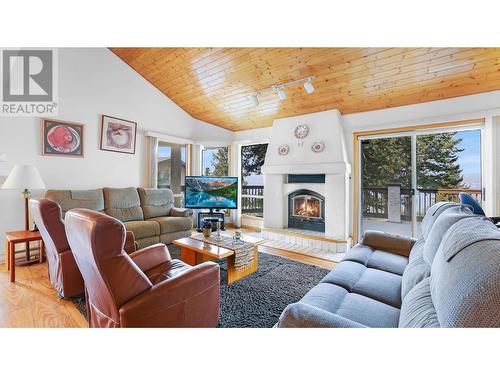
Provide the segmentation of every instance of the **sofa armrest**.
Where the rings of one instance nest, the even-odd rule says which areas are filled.
[[[396,235],[383,232],[379,231],[369,230],[365,232],[363,237],[360,243],[378,250],[382,250],[396,254],[408,257],[413,246],[416,241],[415,238]]]
[[[135,240],[135,236],[133,232],[129,231],[126,232],[126,237],[124,247],[125,252],[128,254],[130,254],[136,251],[137,249],[137,245]]]
[[[142,249],[135,252],[129,255],[133,262],[144,272],[149,270],[160,264],[171,260],[170,254],[167,248],[164,244],[155,244]]]
[[[170,216],[177,217],[188,217],[193,215],[193,211],[190,209],[182,208],[172,207],[169,213]]]
[[[220,273],[219,266],[213,262],[204,262],[158,284],[134,298],[122,306],[119,311],[123,326],[136,327],[170,327],[174,326],[189,327],[214,327],[219,319],[220,307]]]
[[[277,328],[366,328],[366,326],[348,319],[313,306],[299,302],[288,305],[282,313],[278,321],[274,327]]]

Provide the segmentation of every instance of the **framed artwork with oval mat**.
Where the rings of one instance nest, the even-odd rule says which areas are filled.
[[[50,119],[41,119],[42,139],[42,155],[49,156],[60,156],[83,157],[83,124],[60,120]]]
[[[101,139],[100,148],[101,150],[131,154],[135,154],[136,141],[137,123],[130,121],[105,115],[102,115],[101,128]]]

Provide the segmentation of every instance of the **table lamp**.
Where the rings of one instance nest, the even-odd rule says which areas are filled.
[[[28,189],[44,189],[45,185],[37,169],[34,165],[16,165],[10,173],[2,186],[2,189],[24,189],[23,194],[25,201],[25,230],[29,230],[29,222],[28,201],[32,194]]]

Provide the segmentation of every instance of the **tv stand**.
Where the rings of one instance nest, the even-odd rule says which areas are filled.
[[[197,223],[197,231],[202,233],[203,223],[209,220],[212,224],[212,231],[216,231],[217,230],[215,222],[220,222],[221,224],[221,230],[225,230],[225,219],[224,212],[220,212],[213,210],[215,209],[211,209],[207,212],[198,212]]]

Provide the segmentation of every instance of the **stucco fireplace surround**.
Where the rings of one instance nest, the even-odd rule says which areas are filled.
[[[271,137],[262,171],[264,175],[264,225],[262,233],[264,239],[291,244],[291,251],[306,252],[334,260],[339,259],[333,255],[349,250],[351,243],[349,232],[349,198],[351,166],[348,161],[340,114],[336,109],[318,113],[290,118],[275,120],[272,128]],[[311,217],[314,224],[323,223],[296,229],[297,221]],[[302,200],[296,202],[300,214],[291,216],[293,210],[291,206],[297,196]],[[296,129],[301,125],[307,125],[306,137],[300,134],[298,138]],[[323,149],[318,152],[317,144],[324,145]]]

